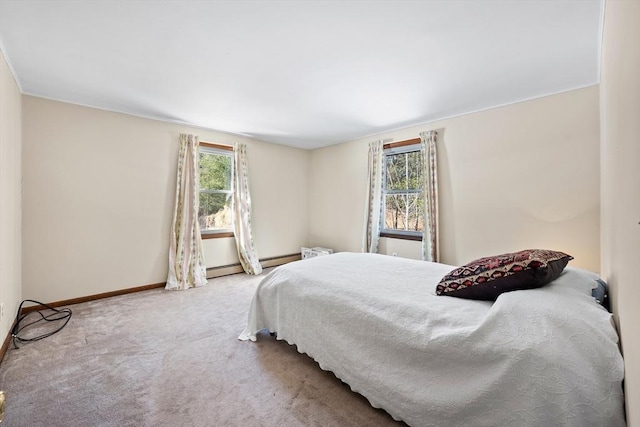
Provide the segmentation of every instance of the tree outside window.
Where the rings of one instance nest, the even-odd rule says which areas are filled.
[[[405,147],[401,152],[391,150],[385,151],[385,168],[383,182],[383,210],[381,231],[384,233],[421,236],[424,228],[424,201],[421,184],[422,174],[422,157],[418,147]]]
[[[233,231],[232,198],[233,152],[214,148],[201,144],[199,152],[200,176],[200,190],[198,219],[202,235]]]

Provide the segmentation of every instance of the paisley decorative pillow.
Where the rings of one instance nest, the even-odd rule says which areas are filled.
[[[442,295],[481,300],[495,300],[501,293],[510,291],[537,288],[545,285],[558,277],[569,261],[574,257],[562,252],[540,249],[528,249],[522,251],[477,259],[465,265],[455,269],[442,278],[436,288],[436,294]]]

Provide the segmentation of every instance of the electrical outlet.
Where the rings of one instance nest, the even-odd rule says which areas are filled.
[[[397,253],[395,251],[394,253],[393,251],[392,256],[397,257]]]

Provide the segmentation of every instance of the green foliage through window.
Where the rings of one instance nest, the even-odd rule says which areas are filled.
[[[198,220],[202,232],[220,231],[230,231],[233,227],[231,207],[232,199],[232,179],[233,157],[231,152],[200,147],[199,155],[200,171],[200,190]]]

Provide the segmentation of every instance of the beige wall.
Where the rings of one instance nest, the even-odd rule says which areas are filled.
[[[605,8],[605,14],[600,93],[601,101],[601,145],[602,191],[601,195],[602,273],[610,285],[613,308],[617,319],[625,362],[625,384],[628,425],[632,427],[640,427],[640,280],[637,271],[640,258],[640,1],[617,1],[607,0]]]
[[[417,137],[421,130],[439,129],[438,159],[439,176],[442,262],[459,265],[481,256],[533,247],[562,250],[576,257],[571,265],[599,271],[599,127],[598,86],[587,88],[404,129],[316,150],[311,153],[309,244],[332,247],[341,251],[360,251],[364,218],[367,142],[376,139],[392,138],[396,141]],[[380,252],[413,258],[420,258],[420,242],[399,241],[394,239],[381,239]]]
[[[21,148],[22,144],[21,127],[21,94],[5,59],[4,53],[0,50],[0,303],[3,307],[3,314],[0,320],[0,345],[9,332],[17,311],[18,305],[21,300]]]
[[[23,96],[23,292],[25,297],[45,302],[56,301],[166,281],[170,223],[172,218],[179,132],[198,134],[201,140],[226,144],[236,141],[247,143],[253,205],[255,241],[260,258],[296,253],[307,241],[307,171],[309,152],[208,130],[199,129],[28,96]],[[238,262],[233,239],[211,239],[204,242],[208,268]]]

